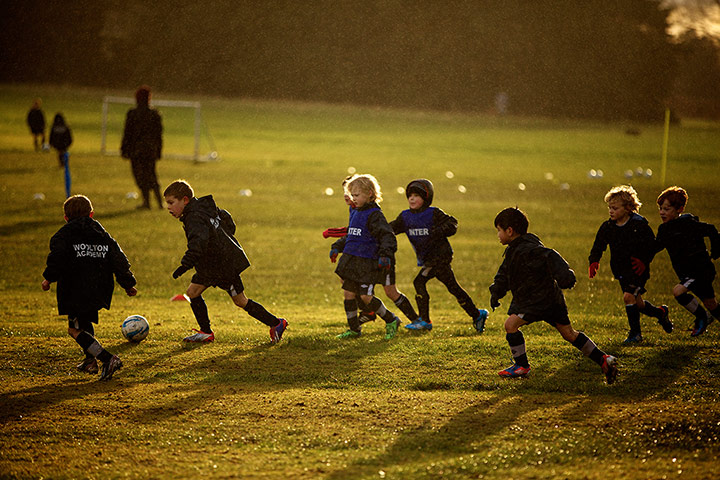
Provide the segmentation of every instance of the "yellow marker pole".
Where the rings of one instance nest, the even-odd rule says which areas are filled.
[[[661,183],[664,188],[666,185],[667,160],[668,146],[669,135],[670,117],[670,109],[666,108],[665,112],[664,131],[661,165]]]

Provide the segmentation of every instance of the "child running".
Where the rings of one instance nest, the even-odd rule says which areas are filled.
[[[120,358],[103,348],[94,335],[94,324],[98,323],[100,308],[110,309],[114,285],[113,275],[128,296],[136,296],[136,281],[127,258],[118,244],[93,217],[92,202],[85,195],[73,195],[65,201],[63,207],[66,224],[50,239],[50,249],[41,287],[45,291],[49,290],[51,283],[57,282],[58,314],[68,316],[68,333],[84,351],[85,357],[77,366],[78,371],[93,374],[99,371],[97,360],[103,362],[99,380],[110,380],[115,372],[123,366]]]
[[[346,185],[346,190],[351,196],[354,207],[350,211],[347,235],[334,242],[329,253],[332,263],[339,262],[335,271],[343,281],[344,307],[349,329],[336,337],[343,339],[356,338],[361,335],[361,325],[358,316],[358,298],[366,305],[366,309],[381,317],[386,323],[386,340],[392,339],[397,333],[400,319],[387,309],[379,298],[374,296],[374,287],[376,283],[387,284],[394,280],[391,275],[397,243],[394,235],[378,204],[383,200],[380,186],[372,174],[353,175]],[[341,252],[342,256],[336,260]]]
[[[544,246],[538,237],[531,233],[527,233],[529,222],[525,214],[517,208],[506,208],[497,215],[494,221],[500,243],[507,246],[502,263],[490,287],[491,297],[490,304],[493,310],[501,305],[499,301],[510,290],[513,296],[505,323],[506,336],[514,361],[513,365],[499,372],[500,377],[512,378],[526,376],[530,370],[523,333],[519,330],[522,326],[542,320],[555,327],[563,338],[600,366],[608,384],[613,384],[618,372],[617,359],[603,352],[582,332],[576,331],[571,325],[562,289],[572,288],[576,281],[574,272],[558,252]]]
[[[196,333],[184,338],[185,342],[201,343],[214,341],[215,337],[211,328],[207,307],[201,294],[209,287],[218,287],[226,291],[237,306],[244,309],[248,314],[269,327],[271,343],[275,344],[280,341],[288,323],[285,319],[277,317],[269,312],[260,304],[246,297],[242,280],[240,274],[251,265],[245,253],[234,236],[235,224],[229,212],[217,207],[211,194],[197,199],[192,188],[185,180],[176,180],[165,189],[164,196],[170,214],[181,221],[187,238],[187,250],[181,260],[181,264],[171,275],[176,279],[192,268],[196,271],[186,292],[189,297],[192,311],[201,330],[193,329]]]
[[[430,298],[426,285],[433,278],[437,278],[455,298],[471,319],[474,327],[478,333],[483,333],[488,312],[477,308],[471,298],[457,281],[451,266],[453,251],[447,237],[454,235],[457,230],[458,221],[439,208],[431,206],[434,196],[434,187],[430,180],[418,179],[410,182],[405,190],[410,208],[403,211],[390,224],[395,234],[405,233],[410,241],[416,253],[417,264],[421,269],[414,280],[416,299],[420,317],[404,327],[411,330],[432,330],[432,322],[429,315],[429,302]]]
[[[611,257],[610,264],[613,275],[620,282],[629,326],[629,333],[623,344],[636,344],[642,342],[640,319],[640,313],[656,318],[666,333],[672,333],[673,326],[668,316],[669,310],[665,304],[655,308],[649,301],[643,299],[642,294],[646,292],[645,285],[650,275],[649,266],[656,252],[655,236],[646,219],[638,213],[641,203],[633,186],[623,185],[612,188],[603,198],[607,204],[610,218],[601,225],[596,235],[589,257],[589,278],[594,278],[599,268],[599,262],[605,250],[609,244]]]
[[[390,269],[386,271],[385,278],[383,282],[383,288],[387,297],[391,299],[394,303],[405,315],[412,322],[417,322],[418,316],[408,298],[401,292],[397,289],[395,277],[395,269],[393,264]],[[358,318],[361,325],[369,321],[374,321],[377,317],[376,313],[370,310],[364,303],[360,297],[356,297],[360,312]],[[329,228],[323,232],[323,237],[326,238],[332,237],[341,238],[346,236],[348,232],[348,227],[341,227],[337,228]],[[353,176],[347,176],[342,184],[344,195],[344,200],[351,214],[355,206],[349,193],[346,186]]]
[[[720,308],[716,300],[712,283],[716,275],[716,271],[711,259],[720,258],[720,235],[714,225],[698,221],[698,217],[684,212],[688,199],[688,194],[682,187],[672,186],[663,191],[657,199],[662,224],[658,228],[657,240],[658,250],[667,249],[674,269],[679,279],[679,283],[673,287],[673,294],[677,302],[695,316],[695,321],[691,336],[695,337],[703,334],[714,318],[720,319]],[[711,252],[709,256],[704,240],[705,236],[709,238],[711,243]],[[700,305],[697,298],[701,300],[712,316]],[[696,294],[696,298],[690,292]]]

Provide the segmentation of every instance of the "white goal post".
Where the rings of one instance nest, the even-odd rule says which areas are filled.
[[[202,119],[200,102],[167,100],[152,100],[150,105],[158,107],[166,107],[190,109],[194,109],[193,132],[193,154],[168,151],[167,147],[166,134],[164,138],[163,158],[175,158],[201,161],[218,160],[219,158],[208,132],[206,131],[211,152],[204,155],[200,154],[201,135],[204,124]],[[134,98],[124,97],[106,96],[103,98],[102,113],[101,155],[120,156],[119,150],[113,149],[108,149],[108,137],[111,132],[116,132],[118,128],[121,136],[127,109],[120,112],[111,112],[111,105],[115,104],[135,106],[136,102]],[[117,121],[121,122],[119,126]]]

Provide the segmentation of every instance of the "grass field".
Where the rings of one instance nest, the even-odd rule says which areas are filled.
[[[641,135],[624,134],[629,125],[586,123],[197,97],[222,161],[203,163],[165,159],[157,165],[162,186],[177,178],[187,178],[199,196],[212,193],[218,204],[232,213],[253,266],[243,276],[248,295],[291,323],[281,344],[270,347],[266,328],[235,307],[217,288],[205,294],[217,341],[193,349],[180,341],[195,324],[188,303],[169,300],[186,289],[189,275],[173,281],[171,275],[186,247],[181,224],[162,210],[136,211],[135,188],[127,160],[99,155],[102,95],[124,93],[54,87],[0,86],[0,199],[5,209],[0,228],[0,478],[433,478],[542,479],[675,478],[714,479],[720,477],[720,326],[713,324],[702,337],[689,338],[692,316],[677,306],[670,292],[676,280],[664,251],[654,261],[647,300],[669,306],[677,330],[668,336],[652,319],[643,318],[643,345],[623,347],[627,326],[619,287],[611,277],[607,253],[595,280],[587,279],[587,256],[597,229],[608,216],[603,196],[611,186],[632,181],[645,205],[641,210],[655,229],[660,221],[653,201],[661,190],[662,126],[639,126]],[[392,220],[408,203],[398,190],[414,178],[427,177],[435,183],[435,204],[459,219],[460,229],[452,240],[456,276],[480,307],[488,308],[488,289],[504,252],[491,221],[503,207],[517,205],[529,214],[531,230],[564,255],[578,275],[578,284],[566,296],[573,324],[621,362],[618,384],[605,386],[600,370],[544,323],[524,328],[532,371],[526,380],[504,381],[495,373],[512,362],[502,326],[509,297],[489,318],[485,334],[475,334],[468,318],[438,282],[429,283],[434,331],[420,336],[403,330],[389,343],[379,322],[367,324],[360,339],[342,342],[333,337],[345,329],[341,291],[321,231],[348,222],[339,184],[351,168],[376,175],[384,190],[383,211]],[[106,384],[73,370],[82,353],[66,332],[67,320],[57,315],[54,293],[39,289],[50,237],[63,223],[64,186],[55,153],[35,153],[23,119],[34,96],[42,96],[47,119],[62,110],[76,139],[70,151],[74,191],[92,198],[97,218],[122,245],[138,279],[138,297],[128,298],[117,288],[111,311],[102,311],[96,335],[106,348],[122,356],[125,366]],[[720,124],[686,120],[671,130],[666,184],[680,184],[690,191],[689,211],[720,226],[717,196]],[[168,149],[192,151],[192,140],[185,120],[163,111]],[[135,312],[149,318],[151,335],[138,346],[124,342],[119,330],[122,319]],[[412,299],[415,258],[405,237],[399,237],[398,287]],[[623,172],[640,167],[656,172],[651,178],[626,179]],[[602,169],[602,179],[588,178],[589,169]]]

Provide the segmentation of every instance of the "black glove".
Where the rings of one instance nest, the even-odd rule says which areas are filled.
[[[176,279],[180,277],[182,275],[189,270],[188,268],[182,265],[181,264],[172,274],[173,278]]]
[[[492,295],[491,296],[490,301],[490,305],[493,311],[495,311],[496,308],[500,306],[500,302],[499,299]]]

